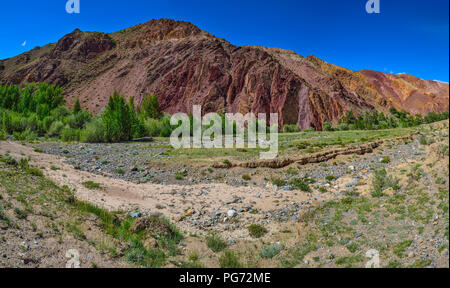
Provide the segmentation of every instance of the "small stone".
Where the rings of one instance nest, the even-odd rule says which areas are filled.
[[[195,210],[191,208],[187,210],[185,214],[186,217],[193,215],[195,212]]]
[[[131,213],[130,216],[131,217],[135,219],[140,217],[143,215],[139,212],[133,212],[135,213]]]
[[[236,211],[231,209],[231,210],[228,211],[227,214],[229,218],[231,218],[235,216],[236,215]]]

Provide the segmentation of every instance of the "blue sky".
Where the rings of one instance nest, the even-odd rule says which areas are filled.
[[[424,79],[449,82],[449,0],[380,0],[381,14],[367,14],[365,10],[366,0],[219,0],[129,0],[125,1],[107,0],[81,0],[81,14],[68,14],[65,10],[66,0],[1,0],[0,35],[0,59],[10,57],[50,42],[55,42],[64,35],[78,28],[84,31],[112,32],[157,18],[169,18],[188,21],[217,36],[225,39],[236,45],[258,45],[291,49],[304,56],[312,54],[328,62],[355,70],[370,69],[391,73],[409,73]]]

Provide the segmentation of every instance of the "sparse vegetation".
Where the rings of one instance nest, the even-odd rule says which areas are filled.
[[[266,234],[268,232],[267,229],[259,224],[252,224],[248,226],[249,235],[254,238],[260,238]]]
[[[223,250],[227,247],[227,243],[222,239],[218,233],[212,233],[206,237],[206,243],[208,248],[215,252],[219,252]]]
[[[280,187],[284,186],[285,185],[285,181],[279,178],[274,177],[270,180],[272,184],[277,186]]]
[[[386,169],[382,168],[377,170],[374,173],[374,178],[372,181],[372,190],[371,195],[374,197],[380,197],[384,196],[383,191],[389,188],[391,188],[395,190],[399,190],[398,182],[399,184],[399,180],[392,177],[392,176],[387,173]]]
[[[381,163],[387,164],[391,162],[391,158],[387,156],[386,156],[381,159]]]
[[[242,177],[242,179],[246,181],[250,181],[251,180],[251,176],[248,174],[243,174]]]
[[[297,178],[292,178],[292,179],[288,181],[288,185],[293,189],[297,189],[306,192],[311,192],[311,188],[309,186],[303,179]]]
[[[87,181],[82,183],[85,187],[92,190],[96,190],[101,189],[101,185],[98,183],[96,183],[92,181]]]
[[[240,262],[239,255],[238,253],[230,250],[225,250],[219,259],[220,267],[223,268],[242,268],[243,266],[244,265]]]
[[[283,246],[275,244],[273,244],[269,246],[265,246],[260,252],[260,257],[266,259],[271,259],[278,255],[284,248],[283,247]]]

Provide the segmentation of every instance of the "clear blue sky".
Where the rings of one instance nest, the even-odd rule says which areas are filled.
[[[367,14],[365,10],[366,0],[183,0],[128,0],[124,1],[112,0],[81,0],[81,14],[67,14],[65,10],[66,0],[1,0],[0,35],[0,59],[10,57],[50,42],[55,42],[64,35],[78,28],[84,31],[112,32],[156,18],[169,18],[188,21],[217,36],[225,39],[236,45],[258,45],[291,49],[304,56],[312,54],[329,62],[355,70],[370,69],[392,73],[409,73],[424,79],[449,81],[449,0],[381,0],[381,14]]]

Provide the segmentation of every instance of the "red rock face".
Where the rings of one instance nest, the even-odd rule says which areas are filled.
[[[163,19],[152,21],[111,34],[75,31],[65,36],[57,43],[34,49],[16,57],[0,61],[0,83],[47,82],[63,86],[68,105],[72,105],[77,96],[81,99],[82,105],[93,112],[99,112],[105,107],[109,97],[115,90],[128,96],[134,96],[137,102],[141,102],[145,93],[157,94],[161,106],[166,113],[191,112],[193,105],[202,105],[204,112],[279,113],[279,125],[298,123],[302,129],[311,128],[321,129],[325,121],[335,123],[349,109],[357,114],[364,110],[388,108],[392,106],[412,112],[441,111],[449,109],[441,102],[448,98],[448,85],[404,76],[395,76],[377,72],[355,72],[326,63],[312,56],[304,58],[290,51],[257,47],[237,47],[222,39],[217,38],[189,23]],[[405,81],[414,84],[417,89],[408,88],[401,85]]]

